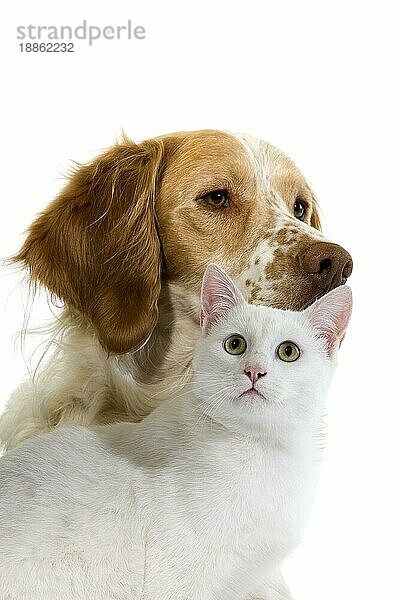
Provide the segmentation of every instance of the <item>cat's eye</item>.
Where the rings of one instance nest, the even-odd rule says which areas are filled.
[[[294,342],[288,341],[284,341],[278,346],[277,350],[277,354],[279,358],[283,361],[288,362],[293,362],[297,360],[300,356],[300,350],[298,346]]]
[[[223,189],[211,192],[207,194],[201,198],[204,202],[210,206],[217,208],[226,208],[229,204],[229,196],[227,190]]]
[[[293,207],[294,215],[297,219],[302,220],[304,219],[306,211],[306,204],[302,201],[298,199],[295,202]]]
[[[246,341],[241,335],[234,334],[227,338],[224,343],[224,348],[229,354],[234,355],[240,355],[244,353],[247,347]]]

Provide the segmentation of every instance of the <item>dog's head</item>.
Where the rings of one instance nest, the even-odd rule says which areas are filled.
[[[345,282],[352,269],[351,257],[342,247],[326,241],[320,232],[320,221],[315,198],[303,176],[290,159],[273,146],[261,140],[210,130],[173,134],[135,144],[126,138],[89,164],[78,167],[62,192],[31,225],[26,241],[15,259],[29,268],[32,279],[41,283],[92,324],[103,347],[110,353],[122,353],[141,346],[150,335],[158,319],[158,301],[163,280],[178,283],[190,292],[199,293],[203,274],[209,262],[218,262],[231,274],[251,302],[295,309],[304,307],[334,287]]]

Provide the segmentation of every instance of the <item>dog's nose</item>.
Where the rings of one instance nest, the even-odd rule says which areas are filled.
[[[343,284],[352,273],[353,263],[350,254],[342,247],[336,244],[325,242],[316,242],[309,247],[300,257],[300,262],[303,269],[309,276],[311,276],[319,288],[328,290]]]
[[[254,385],[257,380],[263,376],[266,375],[266,371],[259,366],[247,366],[244,370],[245,373],[251,381],[253,385]]]

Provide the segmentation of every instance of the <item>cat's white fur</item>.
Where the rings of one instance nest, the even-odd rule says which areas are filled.
[[[139,424],[122,423],[88,429],[83,427],[59,428],[26,441],[0,459],[0,598],[7,600],[71,599],[168,600],[288,600],[291,596],[278,570],[281,562],[300,540],[312,501],[318,466],[318,445],[314,432],[325,410],[324,400],[334,368],[337,348],[344,334],[351,308],[350,288],[338,288],[300,313],[247,305],[229,278],[216,265],[208,267],[203,284],[203,333],[194,354],[194,381],[192,390],[165,402]],[[275,349],[286,339],[295,342],[301,349],[301,357],[291,364],[280,360]],[[244,335],[248,345],[243,355],[231,355],[224,350],[224,340],[232,333]],[[267,373],[252,385],[245,371],[254,366]]]

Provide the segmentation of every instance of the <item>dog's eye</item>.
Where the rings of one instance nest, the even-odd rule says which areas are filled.
[[[284,341],[278,346],[277,350],[277,354],[280,359],[285,362],[293,362],[297,360],[300,356],[300,350],[298,346],[294,342],[288,341]]]
[[[227,190],[217,190],[207,194],[201,198],[205,202],[209,205],[214,207],[221,208],[226,208],[229,204],[229,196]]]
[[[299,200],[296,200],[294,204],[294,216],[298,219],[303,220],[306,212],[306,205],[303,201]]]
[[[240,355],[244,353],[247,347],[246,341],[241,335],[235,334],[227,338],[224,343],[224,348],[229,354],[234,355]]]

